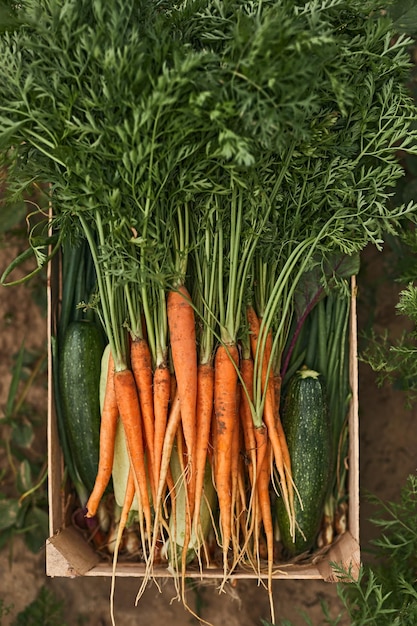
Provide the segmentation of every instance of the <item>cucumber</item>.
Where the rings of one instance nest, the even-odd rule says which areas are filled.
[[[101,359],[104,348],[102,334],[98,326],[92,322],[86,321],[73,321],[67,328],[60,353],[59,371],[60,385],[60,396],[63,414],[63,419],[74,464],[82,482],[87,490],[91,491],[94,485],[98,467],[99,445],[100,415],[99,392]]]
[[[313,547],[320,528],[326,496],[330,485],[331,449],[331,441],[330,424],[325,385],[322,376],[316,371],[307,368],[303,368],[293,375],[289,382],[282,412],[282,420],[290,455],[294,482],[297,488],[300,498],[295,497],[295,513],[296,523],[295,540],[291,537],[288,517],[281,497],[277,501],[277,517],[281,540],[286,551],[293,556],[309,551]]]

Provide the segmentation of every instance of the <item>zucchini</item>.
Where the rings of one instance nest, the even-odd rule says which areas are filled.
[[[306,552],[313,547],[320,528],[325,500],[330,485],[331,449],[331,439],[329,415],[325,385],[322,376],[317,372],[305,367],[295,373],[289,382],[282,412],[282,420],[290,455],[294,482],[300,497],[295,496],[295,513],[296,523],[295,538],[291,537],[288,517],[281,497],[277,499],[277,516],[281,540],[286,551],[292,556]]]
[[[98,466],[100,418],[99,390],[101,363],[101,359],[104,347],[102,334],[100,328],[92,322],[83,320],[70,323],[65,333],[59,361],[60,393],[64,425],[68,439],[73,461],[82,482],[87,490],[91,491],[94,485]]]

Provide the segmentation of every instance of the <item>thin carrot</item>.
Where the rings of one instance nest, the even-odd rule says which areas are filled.
[[[258,511],[256,475],[257,459],[257,448],[263,449],[266,444],[266,429],[262,427],[262,431],[265,441],[263,441],[258,433],[258,443],[255,434],[255,430],[251,407],[253,404],[253,376],[254,370],[253,359],[244,351],[240,366],[240,377],[241,375],[239,414],[243,439],[242,444],[244,448],[243,461],[244,474],[248,473],[250,488],[250,495],[248,499],[246,516],[247,520],[245,531],[246,535],[244,545],[241,547],[245,550],[250,543],[254,532],[256,533],[253,544],[257,545],[258,531],[257,523]]]
[[[152,385],[153,381],[151,353],[147,341],[142,338],[137,338],[131,342],[130,351],[131,368],[133,373],[137,389],[143,425],[143,430],[146,447],[149,477],[153,498],[156,497],[155,463],[154,452],[154,409]]]
[[[268,383],[269,384],[273,374],[272,366],[270,368],[270,362],[272,346],[272,333],[270,330],[267,335],[263,349],[263,354],[261,355],[262,359],[261,363],[262,387],[263,391]],[[253,358],[256,358],[257,355],[261,322],[252,306],[247,306],[247,317],[249,325],[251,346]]]
[[[241,362],[240,369],[241,379],[240,408],[239,412],[241,421],[244,438],[245,452],[245,458],[248,465],[248,471],[251,484],[253,485],[254,479],[254,473],[256,466],[256,442],[251,409],[251,404],[253,401],[253,374],[254,372],[253,359],[249,358],[243,358]]]
[[[158,529],[160,522],[160,517],[163,494],[165,490],[171,455],[173,447],[181,420],[181,409],[178,391],[172,402],[167,423],[161,460],[160,477],[157,492],[157,496],[155,504],[155,514],[152,543],[150,550],[151,557],[155,553],[157,541],[159,536]],[[136,604],[144,592],[147,586],[149,580],[152,564],[151,559],[149,559],[146,568],[142,583],[138,591],[136,598]]]
[[[259,504],[265,535],[267,546],[268,574],[268,594],[270,599],[271,611],[271,619],[273,623],[275,622],[274,615],[274,610],[272,596],[272,579],[274,548],[274,536],[269,489],[271,473],[271,445],[268,441],[268,449],[259,472],[257,480],[258,486]]]
[[[195,460],[195,497],[193,525],[197,533],[199,521],[200,509],[203,493],[203,488],[207,456],[209,444],[213,410],[214,370],[211,362],[199,364],[197,382],[198,387],[197,392],[197,408],[196,412],[197,424],[197,431]]]
[[[194,506],[195,480],[195,467],[196,417],[197,387],[197,351],[194,310],[191,304],[191,298],[186,288],[183,284],[176,290],[169,291],[167,299],[167,314],[172,358],[181,408],[181,418],[187,451],[187,480],[190,506]]]
[[[148,532],[150,533],[151,529],[151,510],[148,491],[146,465],[144,453],[143,430],[139,400],[135,380],[132,371],[129,369],[114,372],[114,384],[117,403],[121,420],[123,424],[129,456],[134,478],[138,486],[142,503],[143,514]]]
[[[129,514],[135,494],[135,484],[132,471],[130,469],[128,477],[125,496],[118,526],[115,547],[113,557],[113,564],[110,597],[110,613],[112,626],[116,626],[114,611],[115,576],[118,554],[124,529],[125,529]]]
[[[237,369],[239,362],[239,355],[237,346],[233,344],[226,346],[222,344],[218,348],[215,355],[214,374],[214,408],[216,428],[215,469],[215,484],[219,501],[220,515],[220,523],[222,535],[223,564],[225,577],[227,572],[228,551],[232,535],[232,500],[231,453],[235,423],[237,419],[237,386],[238,378]]]
[[[263,419],[267,428],[269,440],[271,443],[276,465],[280,479],[280,484],[283,498],[291,524],[293,526],[294,518],[294,501],[292,480],[291,475],[287,472],[284,464],[282,444],[278,433],[276,420],[277,412],[275,405],[275,394],[273,383],[272,367],[270,367],[271,352],[270,352],[271,338],[267,338],[262,356],[257,354],[260,349],[259,342],[261,323],[253,307],[247,307],[247,317],[249,325],[252,351],[253,357],[261,357],[261,377],[262,391],[265,397],[263,413]],[[261,465],[258,463],[257,468],[259,473]],[[289,465],[288,472],[292,471]]]
[[[108,365],[105,396],[101,416],[98,469],[94,486],[86,505],[87,510],[86,517],[92,517],[96,514],[99,504],[111,477],[113,464],[116,431],[119,412],[116,400],[114,385],[114,363],[112,355],[110,354]]]
[[[155,486],[159,485],[160,470],[163,445],[168,416],[169,404],[171,392],[171,375],[167,364],[162,364],[155,369],[153,377],[153,396],[154,418],[154,437],[153,446],[154,468]]]
[[[242,503],[239,497],[241,495],[240,490],[239,469],[240,465],[239,461],[241,457],[240,450],[241,437],[240,420],[238,419],[239,411],[239,403],[237,398],[236,417],[233,430],[232,445],[230,450],[231,458],[231,504],[232,524],[235,520],[235,530],[232,535],[234,554],[234,561],[240,552],[239,543],[239,534],[241,519],[241,514],[243,513],[245,505],[245,497]],[[236,391],[239,391],[239,385],[236,386]]]
[[[275,374],[273,378],[274,394],[276,421],[276,426],[282,449],[284,466],[289,478],[289,491],[292,492],[293,488],[293,483],[291,465],[291,460],[285,434],[282,424],[279,411],[281,395],[281,377],[279,374]]]

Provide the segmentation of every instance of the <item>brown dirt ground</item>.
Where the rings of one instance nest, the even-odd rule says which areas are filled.
[[[367,365],[359,364],[360,397],[360,462],[362,559],[367,560],[366,548],[376,531],[368,519],[373,511],[365,496],[368,491],[384,499],[396,500],[407,476],[416,470],[417,429],[413,428],[417,409],[406,410],[402,393],[389,387],[377,388],[374,374]],[[7,549],[0,553],[0,597],[6,605],[13,605],[12,613],[0,624],[8,626],[19,611],[34,599],[41,586],[45,584],[64,601],[66,608],[65,620],[69,626],[88,624],[92,626],[110,626],[108,606],[109,581],[105,579],[82,578],[66,579],[61,578],[49,579],[45,576],[44,551],[33,556],[20,541],[14,541],[11,565]],[[46,341],[46,321],[34,304],[29,290],[23,286],[0,290],[0,408],[4,406],[10,381],[11,358],[24,336],[27,348],[41,349]],[[379,330],[387,328],[395,335],[405,328],[407,321],[396,315],[395,310],[399,287],[388,276],[393,262],[391,253],[370,249],[365,252],[359,279],[358,318],[359,331],[371,323]],[[138,581],[133,579],[117,580],[116,595],[116,615],[121,626],[145,624],[149,626],[166,623],[175,626],[198,623],[175,601],[171,603],[174,592],[171,581],[164,582],[161,592],[151,585],[136,608],[134,604]],[[199,589],[199,598],[203,604],[202,617],[216,626],[260,626],[260,617],[267,619],[269,614],[267,595],[255,582],[243,581],[227,593],[219,594],[215,588],[206,586]],[[335,586],[326,582],[281,580],[274,583],[277,620],[287,618],[296,626],[305,624],[299,611],[306,610],[316,626],[324,624],[319,602],[326,600],[336,616],[340,608]],[[33,391],[32,400],[46,418],[47,391],[43,380]],[[7,246],[0,253],[0,271],[16,253],[16,247]],[[5,460],[0,457],[0,470]]]

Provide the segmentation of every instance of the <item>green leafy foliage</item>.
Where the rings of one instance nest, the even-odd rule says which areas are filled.
[[[390,14],[397,29],[398,29],[409,34],[417,35],[417,7],[414,0],[394,0],[388,8]]]
[[[2,624],[2,618],[8,616],[13,607],[11,606],[13,605],[6,604],[4,600],[0,597],[0,624]]]
[[[390,384],[406,392],[406,402],[410,403],[415,399],[417,392],[417,332],[416,328],[417,320],[417,288],[415,284],[417,280],[417,269],[416,260],[417,244],[416,233],[414,229],[399,240],[393,240],[397,279],[402,284],[409,282],[400,292],[396,307],[398,315],[403,316],[409,327],[399,338],[393,339],[388,330],[378,334],[373,329],[363,334],[363,347],[359,355],[361,360],[369,365],[376,372],[378,385]]]
[[[417,546],[417,475],[410,475],[402,489],[399,502],[384,502],[376,498],[371,498],[377,509],[372,521],[381,531],[380,537],[373,542],[376,566],[365,565],[361,567],[358,579],[354,578],[350,573],[334,565],[335,572],[345,581],[337,583],[338,593],[343,609],[336,618],[330,618],[328,607],[323,604],[324,623],[333,626],[337,626],[342,617],[350,619],[351,626],[413,626],[417,619],[417,589],[415,577]],[[276,626],[291,626],[291,620],[281,620]],[[312,626],[312,622],[308,615],[303,616],[306,624]],[[269,623],[263,622],[265,626]]]
[[[56,597],[54,593],[44,586],[40,590],[35,600],[31,603],[21,612],[17,616],[11,626],[67,626],[64,617],[64,603]]]
[[[12,540],[15,535],[20,534],[24,536],[25,542],[31,551],[36,552],[43,546],[48,534],[47,500],[45,487],[46,473],[46,464],[42,453],[36,450],[35,430],[39,420],[32,407],[26,403],[27,394],[33,382],[42,372],[45,365],[45,354],[32,355],[25,350],[23,343],[16,358],[4,414],[0,419],[1,436],[0,445],[4,450],[8,463],[1,473],[0,484],[5,491],[0,494],[0,547],[8,545],[12,551]]]
[[[266,312],[267,327],[276,326],[278,337],[275,349],[278,363],[288,327],[295,284],[320,253],[354,255],[370,242],[380,247],[386,233],[400,232],[409,220],[415,220],[415,202],[389,204],[396,181],[404,175],[396,155],[399,145],[404,153],[414,152],[415,134],[410,125],[416,110],[403,85],[409,73],[409,37],[395,34],[392,18],[380,12],[377,1],[335,0],[242,2],[209,0],[183,3],[106,1],[72,3],[68,0],[48,2],[30,0],[15,8],[22,24],[1,37],[0,147],[8,169],[8,190],[15,201],[34,180],[51,185],[54,208],[53,226],[59,234],[58,243],[88,238],[97,271],[99,297],[96,301],[117,363],[126,363],[122,326],[140,302],[143,307],[153,355],[167,351],[159,342],[165,331],[160,292],[183,281],[193,272],[187,256],[194,245],[188,234],[198,232],[209,207],[215,207],[217,262],[222,283],[217,291],[226,302],[214,303],[222,337],[235,337],[239,330],[242,302],[252,294],[252,261],[270,269],[266,279],[256,281],[256,298]],[[40,266],[46,262],[46,225],[31,236],[30,244]],[[136,292],[126,304],[126,284]],[[147,312],[158,310],[158,320]]]
[[[0,235],[4,235],[10,231],[19,224],[24,217],[26,212],[25,206],[23,202],[11,203],[7,203],[2,202],[0,197],[0,208],[1,212],[0,223]],[[1,22],[1,15],[0,20]]]

